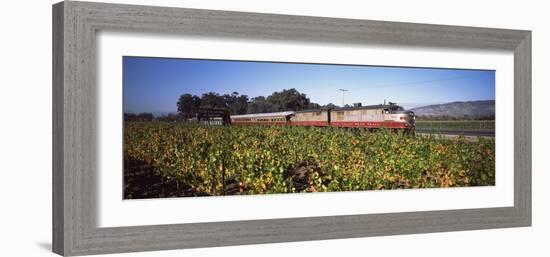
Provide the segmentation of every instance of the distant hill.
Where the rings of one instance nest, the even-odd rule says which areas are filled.
[[[430,117],[435,118],[441,117],[460,118],[495,118],[495,100],[481,100],[479,101],[454,102],[448,103],[431,105],[413,108],[411,110],[418,116]]]

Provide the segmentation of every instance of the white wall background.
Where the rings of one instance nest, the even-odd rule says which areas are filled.
[[[244,246],[123,254],[117,256],[327,256],[353,255],[366,256],[463,256],[472,255],[497,256],[548,256],[547,242],[550,235],[550,202],[547,198],[550,193],[550,176],[546,158],[549,141],[547,125],[548,115],[547,99],[549,91],[550,79],[547,71],[550,67],[550,26],[545,1],[472,1],[468,0],[452,1],[425,0],[377,1],[346,0],[330,1],[308,0],[271,0],[267,1],[241,0],[226,1],[222,0],[163,1],[137,0],[115,1],[110,2],[154,3],[164,5],[212,9],[381,20],[506,28],[527,29],[533,32],[533,227],[381,237]],[[0,19],[1,32],[0,67],[0,188],[1,201],[0,218],[0,256],[55,256],[50,252],[51,242],[51,22],[51,5],[54,1],[28,1],[8,1],[2,4]]]

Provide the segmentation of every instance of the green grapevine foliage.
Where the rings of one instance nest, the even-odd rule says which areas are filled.
[[[437,136],[410,136],[383,130],[375,132],[329,128],[278,126],[205,126],[175,123],[149,122],[126,122],[124,133],[124,158],[143,161],[153,166],[158,173],[168,181],[173,181],[199,192],[215,195],[222,195],[228,192],[228,181],[237,181],[244,187],[240,194],[263,194],[301,192],[322,192],[417,188],[477,186],[495,185],[495,143],[493,138],[479,138],[473,141],[460,137],[450,139]]]

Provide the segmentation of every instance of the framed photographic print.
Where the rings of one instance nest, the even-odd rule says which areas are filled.
[[[219,11],[67,1],[53,5],[53,251],[62,255],[79,255],[328,239],[527,226],[531,226],[531,31]]]

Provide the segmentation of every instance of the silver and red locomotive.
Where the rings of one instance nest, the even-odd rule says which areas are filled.
[[[323,109],[299,111],[292,111],[268,113],[263,113],[239,115],[230,115],[231,124],[255,124],[278,125],[324,127],[363,128],[373,129],[386,128],[397,130],[402,130],[406,132],[413,131],[415,127],[415,116],[414,112],[406,110],[402,107],[393,103],[385,105],[376,105],[327,109]]]

